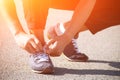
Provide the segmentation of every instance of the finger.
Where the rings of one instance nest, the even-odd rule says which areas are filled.
[[[35,35],[31,35],[36,43],[39,43],[39,41]]]
[[[43,48],[41,42],[33,35],[32,35],[34,39],[34,41],[36,44],[37,46],[35,47],[41,51],[43,51]]]
[[[61,53],[58,47],[57,46],[56,42],[51,46],[50,46],[49,50],[47,52],[52,56],[60,56]]]
[[[57,40],[53,39],[50,39],[52,40],[49,40],[45,46],[48,50],[50,46],[51,45]]]
[[[26,47],[25,45],[25,50],[29,51],[27,52],[34,54],[32,53],[36,53],[36,51],[33,46],[29,43],[27,43]]]
[[[40,52],[41,51],[42,47],[39,48],[40,44],[39,42],[37,43],[33,40],[35,39],[32,39],[29,41],[31,45],[35,50],[36,52]]]
[[[54,40],[52,39],[50,40],[45,44],[44,49],[47,51],[45,52],[51,53],[49,51],[51,50],[49,49],[53,49],[51,47],[54,42]]]
[[[55,46],[56,40],[54,39],[49,40],[46,44],[45,47],[45,49],[46,49],[48,53],[52,53],[53,49]]]
[[[37,45],[40,51],[43,51],[43,47],[40,41],[38,44],[37,42]]]

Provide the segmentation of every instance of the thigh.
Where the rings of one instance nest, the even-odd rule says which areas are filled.
[[[26,21],[29,29],[44,29],[45,26],[48,13],[49,5],[49,1],[51,0],[22,0],[23,4],[25,19]]]
[[[74,10],[76,6],[80,0],[51,0],[50,7],[53,8],[65,10]]]
[[[95,33],[107,28],[115,25],[119,25],[120,23],[120,5],[119,7],[120,0],[97,0],[95,7],[92,12],[89,18],[85,24],[92,33],[95,34]]]

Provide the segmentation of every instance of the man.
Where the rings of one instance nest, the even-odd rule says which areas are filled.
[[[51,55],[57,55],[59,56],[66,46],[69,46],[68,42],[69,43],[72,39],[73,41],[73,37],[77,34],[75,33],[79,33],[84,30],[89,30],[94,34],[106,28],[116,25],[120,25],[120,7],[119,5],[120,1],[118,0],[90,0],[94,2],[89,2],[89,0],[87,1],[88,0],[83,1],[81,0],[78,4],[78,5],[75,9],[75,11],[72,18],[69,23],[68,27],[65,31],[63,28],[67,25],[61,24],[58,26],[53,27],[52,32],[56,33],[58,33],[56,34],[61,36],[57,36],[52,39],[48,43],[46,48],[48,49],[48,53],[51,53]],[[85,4],[89,4],[90,5],[85,5]],[[50,45],[53,45],[51,48]],[[93,5],[94,5],[94,9],[93,6]],[[93,10],[91,9],[93,8]],[[94,4],[95,3],[95,6]],[[59,32],[56,32],[57,31]]]
[[[68,0],[43,0],[22,0],[24,9],[24,14],[26,21],[28,25],[29,30],[31,34],[29,34],[25,33],[17,16],[15,6],[14,1],[10,0],[9,1],[4,0],[5,6],[5,11],[8,16],[10,21],[15,25],[13,26],[9,26],[9,27],[15,38],[15,39],[19,46],[31,53],[30,58],[30,62],[31,68],[35,71],[33,72],[42,73],[51,73],[54,71],[52,62],[51,61],[48,54],[49,54],[52,56],[57,56],[61,55],[62,51],[70,60],[75,61],[85,61],[89,58],[86,55],[82,54],[77,51],[75,43],[74,38],[77,33],[87,29],[87,28],[93,33],[95,33],[112,25],[115,25],[120,24],[120,19],[119,14],[120,14],[119,2],[118,0],[114,1],[116,0],[96,0],[73,0],[69,1],[72,2],[68,4]],[[63,24],[59,24],[55,26],[48,31],[48,35],[53,39],[48,43],[46,47],[45,44],[43,36],[43,31],[48,13],[48,8],[51,7],[59,9],[74,10],[75,10],[72,19],[67,23]],[[55,44],[51,47],[49,46],[52,44]],[[67,7],[66,5],[67,3]]]
[[[61,2],[65,4],[69,1],[67,0],[65,0],[65,2],[61,0],[57,2],[53,0],[22,0],[23,4],[25,20],[26,20],[28,28],[29,28],[30,34],[27,34],[23,29],[23,27],[20,22],[18,16],[16,12],[17,7],[16,6],[14,0],[3,0],[3,8],[4,16],[5,14],[8,18],[7,19],[15,26],[8,26],[10,29],[15,39],[17,44],[22,48],[26,50],[31,54],[30,57],[30,65],[34,72],[41,73],[52,73],[54,72],[53,65],[50,58],[48,54],[52,54],[48,52],[46,52],[45,43],[43,35],[43,30],[45,26],[46,20],[48,13],[48,9],[51,5],[53,6],[51,7],[59,8],[55,5],[56,6],[52,5],[54,4],[58,4],[58,2]],[[73,44],[70,39],[70,44],[68,44],[72,47],[66,47],[64,53],[70,60],[77,61],[87,61],[88,59],[88,57],[86,55],[79,52],[78,53],[75,46],[74,48],[74,44]],[[82,5],[84,6],[88,6],[89,4],[85,4],[88,3],[89,2],[93,4],[90,4],[91,7],[88,11],[90,10],[90,12],[91,12],[95,2],[94,0],[93,1],[87,0],[86,1],[82,0],[81,1],[77,0],[76,1],[72,0],[72,2],[70,4],[74,1],[74,7],[77,5],[78,1],[79,3],[77,7],[75,8],[79,8],[79,5],[83,3],[86,5]],[[71,54],[69,51],[70,49],[72,52]],[[52,1],[54,3],[52,4],[51,4]],[[70,5],[68,6],[73,6],[73,5]],[[65,7],[61,8],[62,9]]]

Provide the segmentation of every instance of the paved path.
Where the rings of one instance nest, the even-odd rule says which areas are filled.
[[[94,35],[93,35],[88,31],[82,32],[79,36],[78,40],[77,41],[79,47],[81,51],[82,52],[86,53],[89,57],[91,59],[87,62],[69,62],[66,60],[64,55],[60,56],[61,57],[52,58],[55,68],[55,73],[51,75],[48,75],[36,74],[32,72],[27,62],[28,60],[28,53],[21,49],[16,45],[14,40],[13,37],[8,29],[6,24],[0,16],[0,80],[120,80],[120,26],[117,26],[106,29]],[[60,11],[52,10],[51,8],[46,27],[47,26],[53,25],[55,23],[61,21],[63,22],[68,20],[71,18],[72,12],[68,11]]]

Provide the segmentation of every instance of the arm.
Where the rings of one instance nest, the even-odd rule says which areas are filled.
[[[79,32],[79,30],[83,28],[84,27],[82,27],[87,20],[90,14],[91,13],[96,1],[97,0],[80,0],[80,1],[76,7],[75,11],[70,22],[70,25],[66,30],[64,34],[53,39],[49,41],[46,48],[48,49],[48,53],[49,53],[53,56],[59,56],[63,51],[66,45],[69,44],[69,43],[73,37],[74,37],[77,32]],[[52,47],[49,46],[53,45],[52,46]]]
[[[70,22],[70,26],[69,27],[66,31],[65,34],[69,36],[70,40],[71,39],[74,37],[77,32],[79,32],[80,29],[82,29],[82,27],[85,23],[90,15],[90,14],[92,11],[92,10],[94,7],[96,0],[80,0],[80,1],[76,7],[75,11]]]
[[[42,50],[42,48],[41,44],[38,40],[34,35],[32,35],[25,33],[22,27],[20,22],[19,21],[18,17],[16,13],[16,8],[14,2],[14,0],[3,0],[2,7],[3,8],[0,8],[2,11],[4,18],[5,16],[6,21],[8,21],[14,25],[10,26],[12,25],[8,25],[9,29],[10,29],[12,34],[13,34],[17,44],[22,48],[26,50],[30,53],[34,53],[38,52]]]
[[[21,32],[25,32],[24,31],[20,23],[16,13],[16,8],[15,7],[14,0],[3,0],[2,6],[0,7],[2,7],[2,11],[4,16],[6,20],[7,21],[11,22],[13,26],[8,26],[14,36],[19,33]]]

